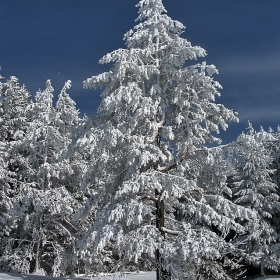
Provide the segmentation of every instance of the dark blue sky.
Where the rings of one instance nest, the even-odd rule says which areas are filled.
[[[110,69],[110,65],[99,65],[98,60],[107,53],[124,46],[123,35],[136,24],[134,20],[137,16],[136,0],[1,0],[0,7],[0,64],[2,68],[1,75],[5,77],[16,75],[26,86],[32,95],[40,88],[44,89],[46,79],[51,79],[57,95],[67,79],[72,80],[72,87],[68,92],[75,101],[80,112],[91,116],[95,115],[100,101],[100,91],[82,89],[82,82],[87,78]],[[215,101],[239,112],[240,124],[230,123],[228,131],[220,134],[225,143],[234,140],[247,126],[247,121],[250,120],[256,129],[261,125],[267,130],[270,125],[275,131],[280,120],[280,0],[237,0],[233,1],[217,0],[162,0],[170,17],[183,23],[186,27],[186,31],[182,36],[190,41],[194,45],[198,45],[206,49],[208,53],[207,58],[197,60],[216,65],[220,73],[214,78],[219,81],[224,88],[221,92],[222,96]]]

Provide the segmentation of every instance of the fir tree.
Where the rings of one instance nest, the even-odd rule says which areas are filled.
[[[72,215],[78,204],[73,194],[74,188],[71,183],[71,167],[68,160],[62,157],[63,152],[71,142],[72,129],[79,121],[74,104],[65,91],[71,86],[68,80],[59,97],[56,108],[53,107],[53,89],[50,81],[47,81],[45,90],[36,92],[35,102],[31,102],[26,110],[26,114],[28,118],[28,125],[23,137],[11,142],[8,152],[11,156],[9,162],[11,166],[17,166],[14,178],[15,182],[11,184],[10,215],[13,221],[13,226],[5,243],[1,258],[5,270],[13,270],[28,273],[34,271],[38,273],[45,273],[60,276],[73,271],[76,260],[74,245],[77,230],[71,223]]]
[[[273,131],[270,132],[276,140],[274,141],[269,141],[267,144],[267,149],[272,152],[271,153],[273,160],[271,165],[271,169],[275,171],[272,176],[273,181],[277,186],[277,193],[280,198],[280,127],[278,127],[276,133],[273,133]],[[278,234],[280,234],[280,221],[278,217],[279,217],[280,213],[280,199],[277,204],[276,202],[274,205],[273,225],[276,227]]]
[[[20,86],[18,80],[15,76],[11,76],[7,81],[2,82],[3,78],[0,74],[0,153],[0,228],[1,226],[0,235],[0,268],[4,268],[9,264],[5,256],[5,249],[10,237],[9,235],[15,226],[15,222],[11,214],[12,204],[12,200],[19,184],[16,179],[16,174],[20,169],[18,165],[14,163],[14,155],[10,152],[13,143],[23,138],[25,134],[28,124],[26,113],[27,108],[30,103],[30,95],[24,85]]]
[[[210,190],[190,172],[192,168],[199,174],[193,162],[197,162],[198,169],[202,164],[198,160],[205,160],[204,153],[208,154],[205,143],[221,141],[211,134],[227,127],[226,121],[238,121],[235,112],[215,103],[215,99],[219,94],[220,84],[213,79],[212,75],[218,72],[214,65],[200,64],[190,65],[189,61],[206,55],[206,51],[200,47],[193,47],[187,40],[180,37],[185,27],[167,16],[161,0],[141,0],[137,6],[139,9],[138,24],[125,35],[127,49],[119,49],[104,56],[99,63],[115,63],[110,71],[87,79],[84,83],[85,88],[104,87],[102,103],[99,108],[99,126],[92,129],[80,142],[91,147],[91,160],[84,178],[86,186],[92,189],[93,194],[84,207],[76,215],[77,220],[86,217],[90,213],[95,213],[95,223],[81,243],[84,252],[92,251],[101,253],[110,248],[117,251],[123,264],[136,263],[144,257],[152,262],[155,257],[159,278],[170,278],[170,270],[173,277],[193,277],[199,273],[202,279],[225,279],[229,277],[224,269],[227,265],[230,270],[237,266],[234,260],[235,256],[246,257],[225,239],[231,230],[241,234],[247,231],[238,221],[242,216],[247,221],[255,219],[254,213],[225,199],[219,192]],[[231,258],[227,255],[231,250]]]
[[[234,179],[234,193],[235,203],[253,209],[257,214],[258,218],[255,223],[249,225],[247,234],[237,237],[234,242],[251,255],[252,260],[251,263],[254,267],[259,267],[263,276],[265,267],[266,268],[278,271],[279,267],[279,245],[277,245],[277,234],[273,225],[274,216],[277,215],[275,211],[279,202],[279,197],[277,194],[277,186],[272,179],[275,170],[271,169],[273,160],[271,152],[271,144],[276,140],[271,133],[265,132],[262,127],[259,132],[255,131],[249,121],[248,132],[241,134],[233,145],[238,157],[238,172]]]

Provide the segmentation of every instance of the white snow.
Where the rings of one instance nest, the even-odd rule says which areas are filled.
[[[44,276],[33,274],[26,275],[17,273],[0,273],[0,280],[53,280],[89,280],[93,279],[97,280],[120,280],[121,278],[117,275],[106,275],[99,277],[73,277],[53,278],[55,277]],[[129,273],[125,274],[125,275],[123,279],[128,280],[155,280],[156,278],[156,272],[152,271],[150,272]]]
[[[267,280],[280,279],[280,275],[276,276],[278,275],[273,275],[275,276],[267,276],[256,278],[254,279],[257,280],[263,280],[263,279]]]
[[[117,275],[105,275],[98,277],[87,277],[80,275],[80,277],[72,277],[56,278],[47,276],[43,276],[34,274],[25,275],[16,273],[0,273],[0,280],[119,280],[123,279],[128,280],[155,280],[156,278],[156,272],[154,271],[150,271],[150,272],[128,273],[125,274],[124,278],[121,278]],[[257,280],[280,280],[280,275],[270,275],[272,276],[268,276],[260,277],[254,276],[244,279]]]

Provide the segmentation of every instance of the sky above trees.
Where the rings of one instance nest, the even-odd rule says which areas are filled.
[[[68,92],[76,102],[81,114],[85,113],[89,116],[94,116],[101,100],[99,96],[100,91],[82,89],[82,83],[86,78],[109,70],[112,65],[101,65],[97,62],[103,55],[116,49],[124,47],[123,35],[134,26],[137,15],[136,5],[139,0],[105,0],[101,1],[87,0],[50,0],[46,1],[30,0],[21,1],[11,0],[2,0],[0,14],[1,31],[0,36],[1,44],[0,48],[1,56],[0,65],[2,69],[1,74],[7,78],[12,75],[16,75],[21,83],[25,83],[32,96],[39,88],[44,89],[46,80],[51,79],[54,88],[59,90],[68,79],[72,79],[72,87]],[[235,140],[242,130],[246,129],[248,119],[256,129],[262,124],[266,130],[270,125],[275,131],[279,123],[280,115],[279,105],[280,81],[279,77],[280,63],[280,16],[280,1],[276,0],[265,1],[259,0],[218,1],[198,0],[164,0],[164,4],[170,17],[183,23],[186,27],[186,31],[182,36],[190,41],[193,46],[200,46],[207,50],[208,54],[207,58],[199,58],[198,62],[206,61],[207,63],[216,65],[220,73],[214,78],[222,84],[221,97],[215,102],[224,104],[229,108],[235,109],[239,114],[240,124],[230,123],[228,131],[220,134],[225,143]],[[56,90],[55,95],[60,93]]]

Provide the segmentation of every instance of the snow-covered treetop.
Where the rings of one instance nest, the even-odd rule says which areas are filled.
[[[25,85],[20,86],[18,77],[12,76],[5,82],[0,82],[0,139],[7,141],[11,141],[15,139],[20,135],[23,135],[23,132],[26,126],[26,108],[30,101],[30,95],[25,86]],[[0,80],[4,78],[0,76]]]
[[[71,88],[71,82],[69,79],[65,84],[63,88],[58,96],[58,100],[56,104],[56,110],[58,115],[60,126],[61,133],[63,130],[64,134],[71,126],[76,125],[79,121],[79,110],[76,109],[76,104],[74,101],[66,91],[66,90]]]
[[[263,217],[267,217],[271,218],[272,206],[279,198],[276,194],[277,190],[277,185],[272,182],[272,174],[276,171],[271,169],[271,165],[273,160],[271,153],[267,148],[268,143],[276,140],[272,134],[266,131],[261,127],[258,133],[255,131],[250,121],[248,125],[247,133],[243,133],[237,138],[235,150],[240,159],[240,170],[239,179],[235,184],[237,191],[234,195],[238,197],[236,202],[245,205],[249,205],[259,211]]]
[[[215,97],[220,95],[218,89],[222,88],[220,84],[212,79],[212,75],[218,72],[214,65],[198,64],[186,67],[186,61],[206,56],[206,51],[198,46],[193,47],[190,42],[180,36],[184,29],[184,25],[167,16],[161,0],[141,0],[137,6],[139,10],[138,18],[141,22],[124,35],[127,49],[118,49],[106,55],[101,59],[99,63],[115,63],[110,71],[87,79],[84,83],[84,88],[93,88],[104,87],[102,103],[99,108],[101,115],[106,116],[118,123],[118,129],[132,135],[142,135],[149,138],[151,142],[155,142],[155,136],[165,143],[169,143],[169,147],[176,145],[182,156],[187,149],[192,150],[196,147],[207,142],[219,142],[219,139],[211,135],[212,130],[219,133],[219,125],[225,130],[227,126],[226,121],[238,121],[233,111],[226,108],[221,104],[214,104]]]
[[[139,16],[136,20],[143,20],[147,18],[150,18],[154,16],[158,16],[165,12],[167,12],[163,5],[161,0],[142,0],[135,6],[140,8],[138,12]]]

